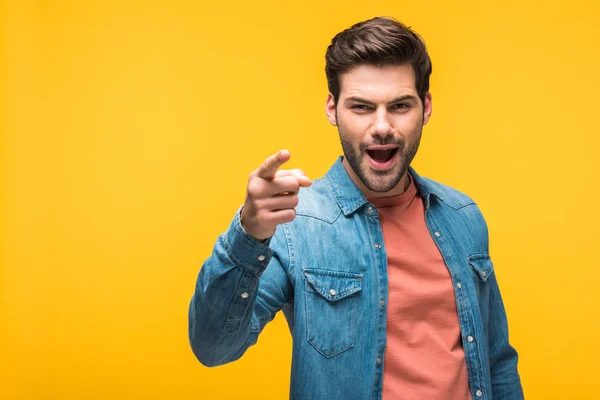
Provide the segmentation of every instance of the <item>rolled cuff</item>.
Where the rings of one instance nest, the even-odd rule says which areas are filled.
[[[233,260],[235,264],[242,267],[255,276],[260,277],[269,263],[273,255],[273,251],[269,246],[271,238],[266,239],[262,241],[255,238],[244,230],[240,220],[241,206],[237,212],[225,236],[226,240],[227,254]]]

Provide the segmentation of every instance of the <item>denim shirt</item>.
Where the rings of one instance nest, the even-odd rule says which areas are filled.
[[[278,226],[273,237],[266,241],[258,241],[244,231],[240,224],[238,212],[227,231],[218,238],[212,254],[201,268],[189,309],[189,338],[193,352],[201,363],[207,366],[215,366],[231,362],[241,357],[279,310],[283,310],[293,338],[290,398],[301,400],[345,399],[358,400],[381,399],[386,338],[386,308],[388,301],[387,255],[377,209],[367,200],[345,171],[340,158],[323,178],[314,181],[312,187],[301,189],[294,222]],[[410,171],[424,202],[426,224],[447,265],[453,283],[472,399],[523,400],[523,394],[517,367],[517,353],[509,343],[506,316],[489,252],[487,226],[478,206],[467,196],[449,187],[419,176],[411,166]]]

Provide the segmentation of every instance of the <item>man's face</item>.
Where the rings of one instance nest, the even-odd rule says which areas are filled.
[[[376,66],[370,65],[360,65],[341,75],[340,80],[340,95],[336,106],[330,93],[327,99],[326,110],[329,121],[338,128],[344,155],[344,166],[354,181],[368,197],[388,196],[402,193],[406,179],[405,175],[418,149],[423,125],[427,123],[431,114],[431,96],[428,92],[423,105],[417,94],[414,72],[411,65]]]

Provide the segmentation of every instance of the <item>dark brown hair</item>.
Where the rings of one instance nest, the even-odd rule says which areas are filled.
[[[340,75],[359,65],[365,64],[381,66],[411,64],[415,74],[416,89],[423,104],[425,96],[429,89],[429,79],[432,69],[431,61],[422,38],[408,27],[393,18],[383,17],[377,17],[372,19],[358,23],[339,33],[334,37],[326,52],[326,65],[325,69],[329,90],[337,104],[340,92]]]

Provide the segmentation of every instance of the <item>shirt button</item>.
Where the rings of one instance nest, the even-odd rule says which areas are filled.
[[[264,255],[260,255],[256,258],[260,261],[264,261],[266,257]]]
[[[334,289],[330,289],[330,291],[329,291],[332,296],[335,296],[336,295],[336,291]]]
[[[241,295],[242,298],[245,299],[249,297],[249,294],[247,292],[243,292]]]
[[[459,282],[458,281],[457,286],[460,290],[462,288],[462,284],[463,283]]]
[[[382,299],[380,302],[380,306],[383,307],[385,306],[385,303]]]
[[[481,273],[484,278],[486,275],[487,275],[485,271],[482,271]]]
[[[476,392],[476,396],[478,397],[482,397],[483,395],[482,391],[481,390],[477,390]]]
[[[367,212],[368,214],[372,214],[373,212],[373,208],[370,206],[367,207]]]
[[[377,243],[376,245],[375,243],[375,247],[378,249],[381,249],[381,245]]]
[[[377,365],[380,365],[382,361],[380,357],[379,356],[376,360]]]
[[[468,342],[471,343],[475,340],[474,339],[472,336],[468,336],[467,339]]]
[[[435,232],[435,236],[438,237],[442,236],[441,235],[441,233],[439,232]]]

